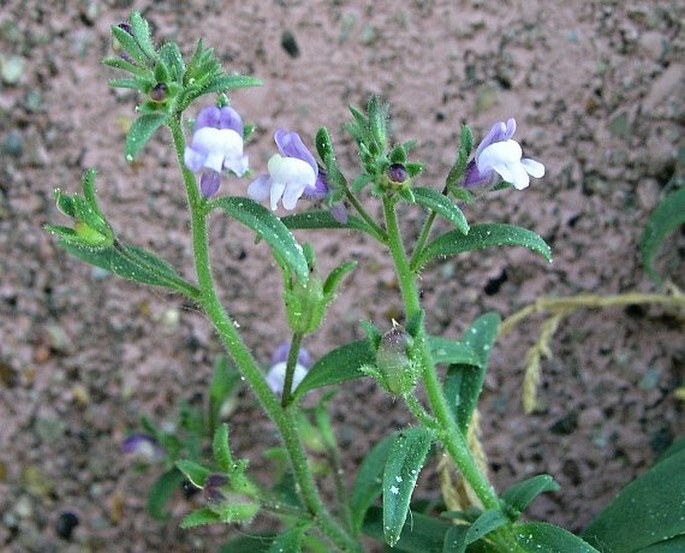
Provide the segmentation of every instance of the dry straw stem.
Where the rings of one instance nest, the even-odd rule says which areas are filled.
[[[535,313],[546,312],[551,314],[543,324],[539,338],[526,354],[523,390],[523,405],[526,413],[531,413],[537,408],[537,390],[541,375],[540,362],[542,358],[549,358],[553,355],[549,344],[562,319],[580,308],[601,308],[617,306],[648,304],[656,304],[663,305],[673,311],[673,316],[684,322],[685,318],[680,310],[685,306],[685,296],[674,284],[670,283],[666,286],[669,293],[661,294],[639,293],[635,292],[615,295],[604,295],[584,294],[563,298],[540,298],[503,321],[499,331],[500,338],[511,332],[516,325]]]

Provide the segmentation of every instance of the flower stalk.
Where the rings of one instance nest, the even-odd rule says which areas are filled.
[[[194,175],[186,167],[183,161],[185,142],[181,125],[181,114],[177,113],[168,122],[182,173],[190,209],[193,252],[200,293],[199,302],[217,331],[226,349],[236,364],[262,406],[281,434],[303,501],[321,532],[343,552],[361,552],[358,543],[346,533],[328,512],[321,499],[309,467],[299,435],[293,414],[283,409],[268,385],[262,373],[216,294],[208,251],[207,216],[206,202],[199,193]]]

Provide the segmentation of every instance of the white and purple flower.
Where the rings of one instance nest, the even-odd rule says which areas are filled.
[[[282,394],[283,388],[285,381],[285,374],[288,354],[290,349],[290,342],[282,342],[276,349],[272,357],[271,366],[268,371],[266,377],[267,383],[274,393],[278,395]],[[305,348],[301,348],[298,354],[298,358],[293,377],[293,390],[297,387],[307,374],[312,365],[312,360],[310,355]]]
[[[516,130],[516,120],[511,118],[506,122],[497,122],[478,146],[473,160],[468,165],[463,186],[468,188],[493,186],[501,180],[511,183],[516,189],[521,190],[529,186],[531,176],[535,178],[542,178],[546,172],[543,164],[532,159],[522,157],[522,148],[512,137]]]
[[[267,165],[268,173],[260,176],[249,185],[247,193],[250,198],[259,202],[269,199],[271,209],[275,211],[280,201],[286,210],[293,210],[301,196],[310,199],[322,199],[328,197],[329,189],[325,171],[319,167],[314,157],[296,132],[290,132],[280,128],[274,135],[274,139],[278,148],[279,152],[270,158]],[[333,205],[331,212],[335,219],[342,223],[346,222],[346,214],[341,203]]]
[[[220,108],[212,106],[201,110],[194,124],[193,133],[190,145],[186,147],[184,154],[184,162],[187,168],[195,173],[202,172],[200,183],[202,194],[206,197],[210,197],[217,192],[221,181],[221,172],[225,169],[232,172],[239,177],[244,175],[248,168],[248,158],[243,153],[243,123],[239,114],[233,109],[229,107]]]
[[[141,462],[149,463],[161,461],[165,456],[165,452],[158,443],[152,436],[145,434],[132,434],[123,441],[121,448],[123,453],[132,457]]]

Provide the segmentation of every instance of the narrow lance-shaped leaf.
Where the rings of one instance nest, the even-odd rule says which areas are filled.
[[[600,512],[583,533],[583,537],[592,543],[611,551],[637,551],[677,535],[685,535],[685,449],[669,456],[623,488],[604,510]]]
[[[519,545],[523,547],[524,551],[531,553],[537,553],[544,551],[559,553],[599,553],[599,551],[583,540],[564,529],[552,524],[536,522],[518,524],[514,526],[514,536]],[[632,549],[611,549],[606,551],[624,552],[637,550]]]
[[[538,495],[545,492],[552,491],[558,491],[560,488],[559,484],[554,480],[552,476],[545,474],[541,474],[514,484],[507,489],[502,495],[502,499],[513,511],[512,518],[516,519]]]
[[[368,224],[359,218],[349,214],[345,223],[340,223],[332,216],[330,212],[321,210],[322,211],[310,211],[282,217],[281,220],[289,229],[296,230],[338,229],[355,230],[359,230],[380,240],[382,239]]]
[[[206,481],[211,474],[210,470],[190,460],[180,460],[175,463],[177,467],[192,483],[192,484],[199,488],[204,487]]]
[[[407,518],[411,498],[420,472],[422,468],[431,445],[432,436],[428,430],[418,426],[399,433],[394,440],[387,458],[383,478],[383,524],[385,540],[390,546],[394,546],[399,539]]]
[[[183,474],[177,468],[173,468],[162,474],[154,483],[148,492],[147,505],[147,511],[155,520],[164,521],[169,519],[171,515],[163,509],[174,493],[178,490],[180,485],[184,478]]]
[[[296,526],[277,536],[272,543],[267,553],[300,553],[302,550],[301,543],[304,536],[305,527],[301,526]]]
[[[342,346],[326,354],[315,363],[297,388],[294,393],[295,399],[301,398],[306,393],[314,389],[343,382],[352,379],[365,376],[359,369],[366,365],[373,364],[375,360],[375,354],[371,349],[367,340],[359,340]]]
[[[658,283],[663,279],[654,270],[653,262],[660,245],[667,235],[685,222],[685,186],[667,196],[659,203],[650,216],[648,220],[641,238],[640,247],[645,268],[650,278]]]
[[[263,206],[249,199],[240,197],[224,197],[213,201],[211,205],[219,208],[229,215],[256,232],[258,236],[268,243],[277,262],[284,270],[292,271],[301,284],[305,284],[309,277],[309,268],[301,246],[297,242],[292,234],[280,219]]]
[[[443,553],[446,535],[450,529],[454,527],[452,523],[430,516],[419,513],[412,513],[411,524],[405,524],[399,540],[391,549],[385,548],[394,553]],[[364,523],[363,530],[365,534],[380,540],[384,539],[382,513],[379,507],[371,507]]]
[[[435,190],[428,188],[416,187],[412,189],[416,203],[434,211],[451,223],[464,235],[468,234],[469,230],[469,226],[466,218],[462,211],[454,203],[451,199]]]
[[[482,363],[478,354],[468,345],[462,341],[457,341],[441,337],[431,336],[427,339],[433,360],[435,364],[449,364],[470,365],[474,367],[480,367]]]
[[[551,249],[539,235],[525,228],[504,224],[478,224],[471,227],[467,235],[463,235],[460,231],[451,231],[439,236],[429,243],[418,257],[412,269],[416,271],[432,259],[448,256],[453,256],[462,253],[486,248],[494,246],[521,246],[529,249],[551,262]]]
[[[500,319],[496,313],[487,313],[475,320],[465,334],[463,341],[475,354],[479,360],[479,367],[459,364],[454,364],[449,367],[445,378],[444,391],[460,429],[465,434],[482,388],[493,344],[496,337]]]
[[[151,253],[133,246],[118,245],[99,249],[85,247],[70,243],[64,240],[60,240],[60,246],[72,255],[90,264],[104,269],[123,278],[143,283],[166,287],[194,298],[197,293],[196,287],[184,280],[165,262]]]
[[[230,451],[229,440],[229,432],[228,425],[224,423],[217,428],[213,440],[213,451],[215,460],[220,469],[228,473],[233,470],[233,458]]]
[[[130,161],[136,156],[157,130],[161,126],[166,122],[166,114],[162,113],[146,113],[137,118],[134,122],[126,137],[125,152],[126,159]]]
[[[396,437],[396,433],[386,437],[375,445],[366,456],[359,468],[350,499],[350,505],[353,527],[357,533],[361,529],[367,510],[382,493],[382,476],[385,464],[392,445]]]

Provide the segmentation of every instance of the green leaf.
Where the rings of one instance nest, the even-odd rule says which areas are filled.
[[[70,243],[60,239],[59,245],[72,255],[90,264],[104,269],[132,281],[166,287],[185,294],[194,298],[198,293],[194,286],[184,280],[166,263],[149,252],[133,246],[124,246],[119,244],[105,248],[90,248]]]
[[[655,463],[655,464],[660,462],[666,459],[672,455],[680,452],[685,450],[685,436],[681,436],[681,437],[675,440],[671,444],[660,456]]]
[[[357,533],[361,529],[367,510],[382,493],[382,474],[391,447],[396,437],[396,433],[384,438],[374,446],[364,459],[358,471],[350,500],[353,528]]]
[[[499,510],[491,509],[483,512],[468,528],[466,535],[465,541],[467,545],[475,542],[495,530],[509,523],[509,519]]]
[[[501,317],[494,313],[486,313],[475,320],[466,332],[462,342],[473,351],[479,360],[479,364],[476,369],[472,365],[454,364],[449,367],[446,374],[444,385],[445,394],[460,429],[465,435],[482,388],[493,344],[496,338]]]
[[[134,122],[126,137],[125,152],[126,159],[130,161],[136,156],[157,130],[161,126],[165,123],[167,117],[165,113],[146,113],[137,118]]]
[[[120,57],[113,57],[111,58],[107,58],[102,61],[103,65],[126,71],[136,76],[145,80],[149,80],[149,70],[129,62]]]
[[[211,206],[220,208],[228,215],[234,218],[249,228],[256,232],[257,236],[264,239],[270,246],[274,257],[277,262],[284,270],[295,274],[300,284],[304,285],[309,279],[309,268],[302,248],[288,229],[270,210],[250,199],[239,197],[223,197],[211,202]]]
[[[437,364],[451,364],[468,365],[478,367],[482,364],[480,358],[472,348],[463,342],[435,336],[431,336],[427,339],[433,360]]]
[[[665,237],[685,222],[685,186],[666,196],[657,206],[649,217],[641,238],[640,247],[644,265],[649,277],[656,282],[664,280],[657,273],[653,265],[654,258]]]
[[[413,553],[442,553],[446,534],[453,527],[451,523],[419,513],[412,512],[411,524],[405,525],[398,540],[393,547],[392,552]],[[371,507],[364,521],[363,529],[364,533],[379,540],[384,540],[382,509],[375,507]]]
[[[131,58],[141,66],[148,66],[149,59],[135,38],[126,31],[117,25],[113,25],[111,28],[111,33],[116,40]]]
[[[408,514],[410,501],[417,480],[424,463],[432,442],[432,435],[426,428],[418,427],[399,432],[394,439],[386,461],[383,477],[383,524],[385,540],[391,547],[398,542]]]
[[[333,217],[329,211],[319,210],[321,211],[310,211],[282,217],[281,220],[286,227],[293,230],[339,229],[356,230],[364,232],[378,239],[382,239],[377,234],[366,222],[352,215],[348,215],[346,223],[340,223]]]
[[[229,444],[229,432],[228,425],[224,423],[218,427],[213,439],[213,452],[215,460],[220,469],[228,473],[232,472],[234,469],[233,465],[234,463]]]
[[[328,129],[325,127],[321,127],[317,132],[315,139],[316,149],[322,161],[327,162],[327,160],[335,157],[331,138]]]
[[[185,64],[177,43],[169,42],[162,45],[159,50],[158,54],[161,61],[166,67],[171,74],[171,78],[175,81],[180,83],[181,79],[185,73]]]
[[[304,534],[305,527],[301,526],[296,526],[277,536],[268,550],[268,553],[299,553],[302,551],[301,544]]]
[[[457,207],[451,199],[435,190],[427,188],[416,187],[412,189],[416,203],[417,203],[437,213],[455,226],[463,235],[467,235],[469,231],[469,225],[465,216],[459,207]]]
[[[220,515],[209,508],[203,507],[193,511],[184,517],[180,524],[181,528],[186,529],[213,524],[217,524],[222,522],[222,519]]]
[[[323,291],[324,295],[330,295],[335,293],[342,279],[357,267],[358,263],[357,261],[352,261],[343,263],[336,267],[329,275],[326,279],[323,285]]]
[[[276,535],[276,534],[269,533],[267,534],[245,535],[226,543],[220,547],[218,553],[267,553],[272,542]]]
[[[533,232],[524,228],[505,224],[478,224],[471,227],[468,234],[464,235],[459,231],[450,231],[439,236],[429,243],[417,258],[415,265],[412,269],[417,270],[431,260],[440,257],[457,255],[461,253],[482,249],[489,247],[509,245],[526,247],[551,262],[551,251],[549,247],[540,236]]]
[[[139,12],[133,11],[130,16],[129,21],[132,33],[141,49],[147,56],[154,59],[156,56],[156,51],[153,44],[149,28],[147,21],[143,18]]]
[[[165,521],[169,519],[171,515],[169,512],[164,511],[164,507],[179,488],[184,479],[184,475],[175,468],[173,468],[162,474],[153,484],[148,492],[147,505],[147,510],[150,516],[156,520],[161,521]]]
[[[217,425],[222,408],[231,393],[237,390],[240,384],[240,375],[237,370],[230,368],[228,358],[224,355],[219,355],[216,360],[214,365],[214,369],[209,391],[208,424],[210,433],[213,433]]]
[[[364,366],[375,363],[375,354],[370,347],[367,340],[360,340],[342,346],[326,354],[316,362],[294,392],[294,398],[298,399],[311,390],[365,376],[359,369]]]
[[[600,512],[582,534],[585,539],[606,551],[618,553],[628,553],[637,551],[678,535],[685,533],[685,449],[669,456],[623,488],[604,510]]]
[[[212,471],[190,460],[180,460],[176,462],[176,466],[185,476],[189,480],[198,488],[203,488],[207,479],[212,473]]]
[[[644,549],[640,549],[638,553],[682,553],[685,549],[685,533],[670,539],[656,543]]]
[[[519,516],[536,497],[542,493],[549,492],[558,491],[560,488],[559,484],[551,476],[544,473],[516,483],[511,486],[502,494],[501,498],[510,507],[514,510],[515,520]]]
[[[466,539],[469,528],[469,525],[452,525],[445,535],[443,546],[442,553],[464,553],[466,549]]]
[[[460,143],[456,161],[449,172],[446,181],[446,189],[452,189],[462,177],[464,175],[469,157],[473,147],[473,136],[471,130],[467,125],[462,125]],[[452,190],[453,194],[457,190]]]
[[[551,524],[538,522],[531,523],[522,523],[514,526],[514,535],[517,542],[527,551],[531,553],[599,553],[599,551],[583,540],[564,529]],[[630,550],[616,550],[616,553],[626,553]]]

